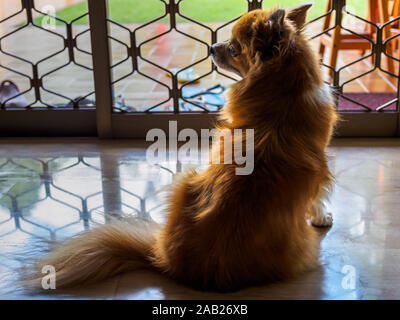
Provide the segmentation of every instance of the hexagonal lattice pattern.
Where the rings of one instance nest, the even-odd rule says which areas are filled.
[[[185,14],[184,1],[180,0],[171,1],[159,0],[164,5],[164,9],[159,16],[143,24],[135,25],[124,25],[116,21],[109,19],[111,48],[113,59],[111,68],[113,76],[114,89],[116,97],[124,96],[129,104],[121,107],[121,101],[115,100],[114,107],[116,112],[152,112],[213,111],[217,111],[223,104],[209,104],[206,100],[198,98],[189,98],[185,87],[194,85],[197,90],[205,90],[218,84],[218,90],[223,90],[238,79],[232,74],[228,74],[218,69],[209,58],[209,49],[212,44],[229,37],[227,30],[240,16],[234,17],[230,20],[219,24],[213,23],[203,23]],[[259,0],[243,0],[243,11],[262,7],[262,1]],[[178,81],[184,73],[192,69],[193,76],[189,82],[183,84]],[[141,83],[147,86],[147,90],[142,90],[143,94],[140,93]],[[151,93],[151,99],[146,99],[141,95]],[[200,80],[206,84],[196,85]],[[141,80],[135,80],[139,74]],[[145,77],[147,82],[143,81]]]
[[[143,24],[135,25],[124,25],[109,19],[111,30],[109,38],[120,46],[113,55],[114,59],[112,67],[114,75],[115,92],[125,97],[129,106],[121,110],[119,101],[115,104],[116,111],[129,112],[148,112],[217,111],[221,107],[210,104],[207,99],[189,98],[185,87],[191,87],[191,92],[200,92],[218,85],[218,94],[222,85],[222,90],[238,79],[233,75],[217,69],[210,61],[208,51],[211,44],[229,38],[229,29],[238,17],[221,24],[198,21],[185,10],[185,0],[170,1],[159,0],[166,8],[159,16]],[[330,0],[331,6],[324,14],[311,20],[308,25],[313,32],[311,39],[319,41],[325,37],[331,37],[336,29],[345,34],[353,36],[355,41],[364,42],[366,47],[362,55],[342,55],[346,58],[339,57],[337,64],[332,65],[332,61],[323,61],[322,65],[327,74],[326,81],[334,87],[339,96],[338,102],[348,101],[352,103],[349,109],[370,111],[397,108],[396,94],[398,77],[397,66],[392,63],[400,60],[393,56],[394,48],[398,48],[398,34],[385,39],[387,29],[392,25],[398,24],[399,17],[384,24],[376,24],[354,13],[354,1],[350,0],[346,1]],[[375,95],[379,105],[374,104],[369,106],[363,103],[365,97],[361,94],[361,101],[353,92],[353,88],[358,85],[356,93],[363,89],[361,80],[368,81],[368,75],[372,74],[376,79],[380,77],[376,70],[386,75],[393,86],[389,84],[385,87],[391,92],[388,101],[384,101],[385,95]],[[246,9],[250,10],[264,6],[271,6],[275,3],[267,1],[248,0]],[[182,84],[177,80],[188,70],[192,70],[194,77],[190,82]],[[149,81],[145,84],[148,90],[141,90],[140,81],[134,81],[133,75],[140,75]],[[151,92],[152,99],[145,99],[138,91],[145,93]],[[391,70],[385,69],[386,60]],[[117,71],[119,65],[125,74]],[[370,31],[368,35],[362,28]]]
[[[108,25],[109,52],[112,58],[110,66],[97,72],[98,76],[110,71],[112,89],[108,80],[100,85],[114,100],[114,112],[130,113],[141,112],[217,112],[224,104],[223,98],[213,102],[204,94],[205,90],[213,88],[212,92],[218,95],[238,79],[235,75],[220,70],[210,61],[209,48],[214,43],[228,38],[232,24],[239,18],[241,12],[236,12],[219,23],[200,21],[196,13],[188,10],[189,0],[147,0],[159,5],[157,10],[147,16],[149,20],[141,23],[128,24],[115,18],[102,17]],[[41,14],[47,17],[51,16],[37,8],[33,0],[21,1],[21,8],[1,21],[0,26],[11,23],[17,15],[26,15],[26,22],[0,36],[0,72],[19,83],[21,93],[26,99],[26,105],[17,107],[76,108],[84,107],[79,102],[86,98],[94,102],[93,68],[91,42],[91,31],[87,25],[78,25],[79,21],[95,14],[87,12],[71,21],[65,21],[57,17],[53,17],[59,24],[55,30],[48,29],[35,22],[31,14]],[[339,50],[337,60],[327,57],[333,51],[320,49],[326,82],[334,87],[340,111],[398,111],[398,92],[400,37],[400,17],[393,17],[384,22],[377,21],[358,10],[359,0],[326,0],[329,5],[322,15],[313,18],[307,26],[316,45],[338,33],[364,44],[361,54],[347,51],[345,55]],[[243,0],[240,11],[273,6],[276,1],[268,0]],[[369,82],[370,78],[377,79],[379,89],[374,97],[370,103],[363,82]],[[15,46],[15,39],[24,39],[25,47],[34,48],[41,44],[39,53],[34,55]],[[181,83],[180,79],[189,71],[192,76],[189,82]],[[0,108],[8,109],[9,100],[1,103]],[[323,5],[322,1],[315,4],[320,14]],[[218,10],[217,5],[207,10]],[[60,79],[72,78],[69,82]]]
[[[316,18],[307,25],[317,25],[322,31],[315,34],[310,38],[317,40],[322,57],[322,64],[325,74],[325,81],[334,87],[337,97],[339,111],[367,111],[398,110],[397,87],[399,78],[397,59],[393,56],[396,45],[396,40],[399,35],[387,36],[391,25],[396,23],[399,18],[383,23],[372,22],[373,17],[364,18],[354,12],[358,1],[351,0],[343,1],[332,0],[325,2],[330,4],[324,15]],[[333,50],[342,44],[329,48],[328,42],[333,40],[335,35],[340,36],[342,42],[349,41],[360,43],[364,48],[355,55],[346,49],[350,54],[341,53],[343,46],[338,51],[336,59]],[[376,89],[370,92],[363,83],[376,82]],[[325,48],[329,50],[328,55],[324,54]],[[365,6],[365,16],[369,7]]]
[[[91,34],[87,25],[76,25],[80,20],[88,16],[88,12],[68,22],[58,17],[41,11],[36,6],[34,1],[21,1],[21,7],[18,12],[11,14],[0,22],[2,33],[0,37],[0,76],[4,79],[13,81],[19,88],[19,93],[0,103],[0,109],[17,108],[33,108],[37,107],[56,108],[79,108],[83,99],[94,96],[93,73],[90,43],[86,37]],[[48,26],[35,19],[36,15],[55,20],[58,25]],[[25,16],[25,22],[21,23],[13,20],[17,17]]]

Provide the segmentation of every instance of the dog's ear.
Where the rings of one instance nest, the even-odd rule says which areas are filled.
[[[283,29],[283,25],[285,16],[285,9],[278,9],[272,13],[266,21],[261,17],[254,22],[252,26],[255,36],[262,40],[268,40],[268,38],[275,33],[279,33]]]
[[[272,13],[269,17],[267,23],[270,26],[268,27],[277,28],[282,28],[283,26],[285,15],[286,13],[284,9],[278,9]]]
[[[302,30],[306,22],[307,14],[309,10],[313,5],[313,3],[306,3],[293,8],[289,11],[287,15],[287,19],[293,22],[297,30]]]
[[[283,35],[285,14],[286,14],[285,9],[278,9],[269,16],[267,20],[260,18],[255,21],[252,26],[253,32],[252,46],[253,52],[253,58],[258,50],[263,58],[269,56],[273,54],[273,48],[277,46]]]

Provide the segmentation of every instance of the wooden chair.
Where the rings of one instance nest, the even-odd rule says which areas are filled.
[[[323,58],[326,46],[330,48],[330,52],[329,65],[336,70],[338,56],[339,50],[360,50],[362,54],[366,51],[371,49],[371,44],[369,41],[348,32],[342,30],[338,25],[334,30],[321,36],[319,52]],[[367,20],[377,24],[387,22],[393,16],[398,16],[400,11],[400,0],[392,0],[392,8],[391,13],[389,9],[390,0],[368,0],[368,15]],[[367,24],[365,30],[359,34],[371,39],[376,38],[374,26]],[[327,30],[330,25],[332,15],[329,15],[324,18],[323,26],[323,30]],[[392,36],[392,26],[389,26],[384,29],[384,40]],[[394,63],[393,59],[387,59],[388,71],[395,73],[394,72]],[[393,57],[394,51],[392,41],[387,45],[387,53]],[[331,11],[331,0],[327,0],[326,8],[326,12]],[[333,71],[329,69],[329,73],[332,77]]]
[[[376,5],[376,1],[378,6],[377,10],[379,15],[377,21],[377,23],[383,24],[391,20],[396,7],[398,9],[400,2],[397,0],[392,1],[388,0],[368,0]],[[389,39],[393,34],[392,25],[388,25],[390,26],[385,27],[383,31],[383,39]],[[394,56],[394,44],[391,40],[386,47],[386,53],[391,56]],[[387,57],[387,61],[388,71],[396,73],[394,69],[394,60]],[[389,9],[390,1],[393,6],[391,12]],[[398,10],[395,11],[398,12]]]
[[[383,17],[384,21],[389,21],[394,19],[400,16],[400,0],[394,0],[390,1],[391,6],[389,8],[390,13],[388,17]],[[396,34],[400,34],[400,19],[389,26],[385,28],[385,32],[386,32],[385,38],[396,35]],[[400,37],[397,37],[388,43],[388,48],[387,50],[389,55],[390,53],[393,57],[394,52],[399,50],[400,48]],[[398,56],[398,52],[394,53]]]

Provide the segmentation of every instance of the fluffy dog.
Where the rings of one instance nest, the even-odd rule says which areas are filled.
[[[168,200],[167,221],[164,226],[122,222],[102,226],[81,234],[67,241],[39,261],[37,267],[52,265],[56,268],[57,288],[71,287],[101,280],[119,273],[142,268],[152,268],[192,287],[205,290],[230,291],[252,285],[294,277],[316,266],[318,262],[319,242],[316,232],[306,219],[309,213],[313,225],[328,226],[333,222],[331,216],[325,212],[322,201],[332,181],[332,175],[329,170],[325,150],[329,142],[337,117],[330,92],[323,83],[319,62],[303,32],[307,11],[312,6],[307,4],[288,11],[283,9],[255,10],[243,15],[234,26],[230,41],[214,44],[211,49],[212,58],[219,67],[235,72],[242,77],[229,91],[227,103],[222,112],[219,130],[254,129],[254,172],[249,175],[236,175],[235,170],[239,164],[211,164],[205,171],[182,174],[174,183]],[[236,136],[234,143],[246,143],[242,136]]]

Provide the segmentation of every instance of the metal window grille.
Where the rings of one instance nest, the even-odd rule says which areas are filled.
[[[144,137],[149,129],[156,127],[168,129],[168,120],[178,120],[178,128],[190,127],[196,129],[211,127],[216,118],[215,111],[182,96],[182,90],[197,80],[203,79],[213,73],[236,80],[212,64],[208,52],[209,45],[225,39],[220,39],[220,31],[224,28],[229,28],[239,17],[233,19],[215,28],[193,18],[182,12],[182,4],[191,0],[159,0],[163,8],[163,14],[152,20],[131,28],[108,17],[107,0],[87,0],[88,12],[69,22],[54,16],[57,22],[61,24],[63,32],[54,31],[44,28],[34,20],[33,14],[41,14],[46,17],[53,16],[36,8],[34,0],[21,0],[21,9],[0,21],[0,26],[19,14],[26,14],[25,24],[0,37],[0,53],[18,63],[24,64],[28,71],[22,71],[11,64],[4,63],[0,56],[0,68],[25,79],[29,84],[19,95],[31,93],[34,99],[25,106],[16,108],[7,106],[7,100],[0,104],[0,135],[96,135],[103,138],[116,137]],[[330,70],[332,76],[327,82],[332,85],[337,93],[337,104],[341,101],[349,101],[358,108],[342,111],[344,120],[337,134],[345,136],[365,135],[374,136],[394,136],[399,134],[399,58],[388,53],[388,48],[393,47],[400,33],[395,34],[389,38],[385,37],[385,29],[399,22],[400,16],[381,24],[374,23],[352,12],[347,5],[350,0],[331,0],[331,7],[329,11],[309,22],[309,26],[320,23],[328,16],[334,18],[329,25],[310,36],[312,40],[317,41],[324,35],[334,36],[336,32],[346,32],[370,43],[370,49],[363,56],[334,68],[324,62],[321,67]],[[156,59],[147,57],[143,52],[146,45],[173,32],[192,40],[207,49],[206,55],[184,66],[176,73],[171,71],[169,67],[161,64]],[[141,110],[122,110],[115,105],[114,88],[132,75],[139,75],[166,91],[166,98]],[[348,95],[344,89],[349,84],[378,71],[394,79],[396,88],[389,99],[376,108],[372,108]],[[34,61],[6,49],[3,43],[23,30],[31,32],[45,32],[62,42],[61,47],[54,52],[46,52],[40,60]],[[55,88],[51,89],[46,85],[46,79],[69,65],[74,65],[91,74],[93,81],[93,89],[83,94],[78,98],[65,95]],[[178,80],[181,73],[204,62],[209,62],[209,70],[190,82],[182,85]],[[373,29],[374,37],[370,38],[344,23],[343,16],[349,16]],[[168,19],[168,28],[149,38],[139,39],[138,34],[145,28],[155,28],[159,22]],[[348,76],[343,82],[343,75],[347,68],[372,59],[370,69],[354,76]],[[141,67],[143,63],[150,65],[163,74],[168,72],[170,79],[169,84],[143,71]],[[66,62],[43,73],[41,66],[61,53],[67,55]],[[190,34],[181,28],[181,19],[201,30],[205,30],[209,35],[208,39],[202,39],[196,34]],[[261,0],[243,0],[247,5],[247,10],[273,6],[277,1]],[[125,56],[113,62],[112,43],[124,47]],[[49,94],[67,101],[63,106],[57,106],[42,97]],[[118,38],[111,33],[113,28],[124,30],[129,36],[127,41]],[[75,22],[87,17],[90,23],[86,28],[74,31]],[[96,106],[82,107],[79,102],[91,96],[96,98]],[[91,44],[89,49],[80,47],[79,38],[90,35]],[[395,71],[388,71],[384,66],[384,59],[391,59],[395,66]],[[115,69],[129,63],[130,67],[123,75],[116,75]],[[84,55],[90,58],[90,63],[81,63],[76,55]],[[182,103],[193,105],[193,109],[188,111],[181,108]],[[167,111],[161,107],[169,103],[171,108]]]

